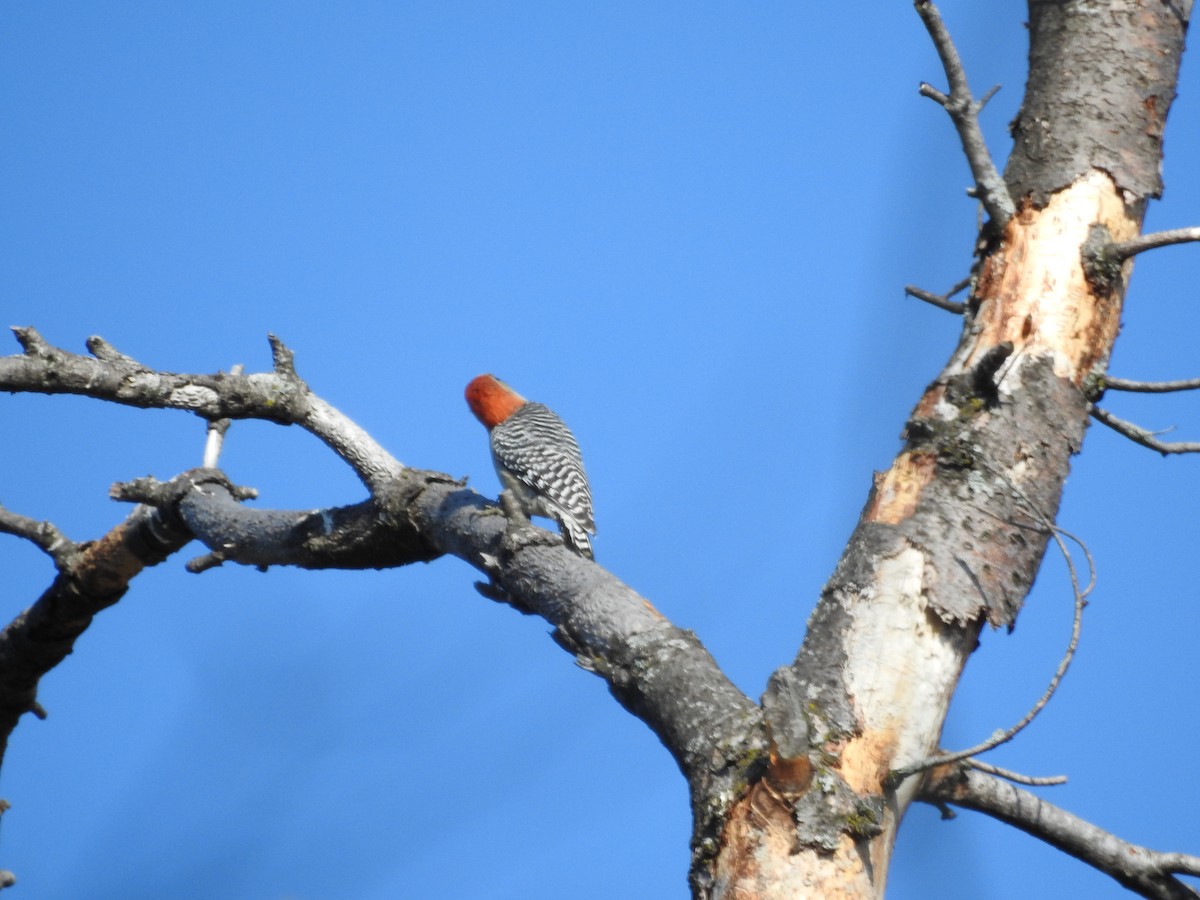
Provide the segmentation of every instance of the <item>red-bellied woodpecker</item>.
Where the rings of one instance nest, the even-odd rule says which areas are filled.
[[[466,400],[473,413],[489,430],[492,457],[500,481],[526,517],[538,515],[557,521],[566,545],[586,558],[594,558],[589,534],[595,534],[591,495],[579,447],[572,433],[558,416],[542,404],[528,401],[492,375],[486,374],[474,378],[465,389]]]

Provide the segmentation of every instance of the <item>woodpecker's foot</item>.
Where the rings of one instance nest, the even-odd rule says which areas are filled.
[[[561,539],[553,533],[534,525],[526,515],[515,496],[508,490],[503,490],[499,497],[499,504],[509,522],[501,547],[506,554],[511,554],[525,547],[536,545],[553,545],[561,543]]]
[[[559,535],[534,525],[527,520],[514,521],[510,519],[508,528],[501,541],[501,547],[505,555],[509,557],[520,550],[535,546],[562,546],[562,540]]]
[[[522,521],[528,521],[517,499],[511,490],[505,489],[499,495],[499,504],[506,517],[511,520]]]

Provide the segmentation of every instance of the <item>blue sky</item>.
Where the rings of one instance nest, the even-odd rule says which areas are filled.
[[[944,83],[936,57],[909,3],[872,9],[797,4],[17,3],[0,6],[0,305],[7,318],[75,351],[94,333],[153,367],[182,371],[269,367],[267,331],[286,340],[311,388],[359,422],[403,462],[465,476],[485,495],[498,491],[483,433],[461,399],[468,379],[489,370],[561,413],[581,441],[596,498],[598,560],[703,640],[742,690],[757,698],[772,670],[794,656],[808,615],[915,400],[955,345],[958,321],[901,295],[906,282],[942,291],[968,271],[976,214],[957,140],[941,109],[915,92],[920,80]],[[689,816],[684,781],[655,739],[548,638],[545,624],[479,598],[472,569],[454,560],[387,572],[183,571],[193,551],[141,576],[40,689],[50,719],[23,722],[11,740],[0,789],[13,806],[0,829],[0,864],[17,872],[24,896],[56,898],[685,897]],[[1194,563],[1199,459],[1161,459],[1096,425],[1072,470],[1060,523],[1087,539],[1100,569],[1079,653],[1064,686],[1033,727],[987,759],[1029,773],[1070,775],[1049,798],[1134,842],[1198,853],[1194,637],[1200,628]],[[204,424],[185,413],[133,411],[75,398],[2,397],[1,503],[89,540],[126,513],[106,498],[109,483],[149,473],[165,478],[200,462]],[[889,896],[902,898],[1125,897],[1115,884],[1032,839],[967,811],[950,824],[916,806],[901,829]],[[944,732],[946,747],[968,746],[1018,719],[1043,689],[1069,636],[1071,602],[1063,564],[1050,557],[1013,634],[988,633],[970,663]],[[1200,375],[1200,253],[1185,246],[1139,258],[1112,372],[1145,379]],[[260,423],[235,424],[222,462],[233,479],[261,490],[260,506],[306,508],[361,500],[358,481],[309,435]],[[1025,74],[1024,5],[944,4],[976,91],[1003,84],[983,118],[995,154],[1004,157]],[[1149,212],[1149,229],[1200,223],[1200,81],[1189,59],[1166,135],[1166,197]],[[7,618],[31,602],[52,578],[49,562],[27,543],[0,538]],[[1116,413],[1200,439],[1200,400],[1116,396],[1107,403]]]

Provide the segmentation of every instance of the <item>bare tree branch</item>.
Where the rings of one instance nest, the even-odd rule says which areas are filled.
[[[1200,875],[1200,857],[1176,853],[1160,853],[1125,841],[1014,785],[962,765],[949,765],[936,768],[927,775],[917,799],[939,807],[947,803],[982,812],[1025,831],[1112,877],[1126,888],[1142,896],[1156,900],[1196,900],[1200,893],[1175,878],[1177,874]]]
[[[118,601],[127,589],[130,581],[144,568],[160,563],[192,538],[179,522],[151,507],[139,506],[120,524],[98,540],[81,546],[41,597],[0,632],[0,760],[6,748],[8,738],[23,712],[37,711],[37,686],[40,678],[70,653],[76,640],[90,624],[95,614]]]
[[[950,116],[958,133],[975,181],[975,194],[983,204],[997,229],[1003,229],[1016,210],[1005,183],[991,157],[978,122],[978,115],[998,88],[994,88],[977,101],[973,97],[958,53],[936,6],[928,0],[916,0],[915,7],[933,41],[947,77],[950,91],[948,95],[925,83],[921,84],[919,92],[942,106]]]
[[[1103,388],[1129,392],[1150,393],[1164,393],[1200,389],[1200,378],[1160,382],[1154,382],[1138,381],[1105,375],[1102,380]]]
[[[957,302],[949,299],[970,286],[972,278],[968,277],[955,285],[946,293],[939,295],[919,288],[913,285],[906,285],[904,289],[905,294],[935,306],[946,311],[960,315],[966,310],[966,303]]]
[[[95,338],[89,341],[95,357],[79,356],[49,345],[33,328],[13,328],[25,354],[0,358],[0,384],[6,390],[54,394],[77,394],[143,408],[164,408],[188,410],[208,420],[254,418],[300,427],[316,436],[347,462],[372,493],[384,489],[405,469],[361,428],[323,400],[312,395],[295,371],[292,353],[276,337],[270,337],[275,364],[273,372],[247,375],[189,375],[154,371],[111,348],[107,343]]]
[[[1092,284],[1100,293],[1107,293],[1123,264],[1138,253],[1178,243],[1200,241],[1200,227],[1184,228],[1146,234],[1121,242],[1113,241],[1111,233],[1097,222],[1092,225],[1086,242],[1081,248],[1081,259],[1085,273]]]
[[[1200,452],[1200,442],[1165,442],[1157,439],[1156,434],[1118,417],[1102,408],[1092,404],[1090,410],[1091,416],[1132,441],[1164,455]]]
[[[386,506],[374,499],[348,506],[297,511],[251,509],[241,502],[258,494],[253,489],[234,486],[219,469],[195,469],[165,483],[149,477],[114,485],[110,492],[114,499],[154,505],[173,512],[211,553],[187,567],[197,573],[226,560],[262,569],[272,565],[289,565],[309,569],[353,569],[393,567],[429,561],[441,555],[412,525],[402,508],[424,484],[423,478],[437,478],[436,474],[407,469],[404,478],[385,493]],[[441,475],[442,480],[457,488],[462,485]],[[189,487],[181,492],[178,485],[184,481]]]
[[[1175,244],[1200,241],[1200,227],[1186,227],[1140,235],[1133,239],[1117,243],[1111,243],[1104,248],[1105,253],[1119,260],[1127,259],[1142,252]]]
[[[48,521],[40,521],[18,514],[0,506],[0,531],[29,540],[50,556],[60,571],[69,565],[79,547],[70,540],[54,525]]]
[[[977,759],[966,759],[965,764],[982,772],[996,776],[1012,782],[1032,786],[1054,786],[1064,784],[1068,781],[1067,776],[1063,775],[1045,776],[1029,776],[1010,770],[989,764]]]
[[[565,548],[559,536],[525,522],[509,521],[497,507],[448,476],[400,466],[359,427],[314,394],[296,375],[291,352],[273,337],[274,373],[258,375],[189,375],[153,371],[93,338],[94,360],[52,348],[32,329],[17,329],[24,355],[0,358],[0,390],[81,394],[133,406],[188,409],[208,419],[253,418],[300,426],[320,437],[358,472],[371,489],[371,500],[354,506],[312,511],[253,510],[240,504],[251,492],[233,487],[219,470],[197,469],[164,483],[148,478],[113,486],[114,497],[153,505],[187,534],[199,538],[211,552],[191,564],[197,572],[226,560],[262,567],[273,565],[356,568],[400,565],[449,553],[465,560],[489,577],[484,593],[523,612],[539,615],[555,627],[553,636],[582,666],[604,678],[618,701],[652,728],[680,765],[698,802],[693,843],[699,853],[710,853],[726,810],[765,755],[767,744],[761,709],[730,682],[695,636],[672,625],[649,603],[609,573]]]

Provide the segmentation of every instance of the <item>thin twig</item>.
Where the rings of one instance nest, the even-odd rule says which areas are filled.
[[[1105,249],[1105,253],[1121,260],[1126,259],[1142,252],[1174,244],[1200,241],[1200,227],[1188,227],[1140,235],[1127,241],[1109,244]]]
[[[0,505],[0,532],[8,533],[28,540],[37,546],[53,559],[56,566],[60,571],[67,567],[78,551],[78,545],[69,539],[54,525],[48,521],[39,521],[8,510]]]
[[[207,428],[206,443],[204,451],[202,464],[204,468],[217,468],[225,434],[230,426],[231,420],[227,418],[223,418],[213,421],[209,421]],[[231,367],[230,374],[237,377],[244,372],[244,366],[239,363]]]
[[[1166,442],[1159,440],[1154,433],[1114,415],[1110,412],[1093,404],[1090,409],[1090,414],[1096,419],[1122,435],[1139,444],[1164,455],[1190,453],[1200,453],[1200,442]]]
[[[915,7],[932,39],[947,77],[950,91],[948,95],[925,83],[921,84],[918,92],[938,103],[948,112],[957,131],[976,183],[976,193],[997,228],[1002,230],[1015,212],[1015,206],[1006,186],[991,157],[979,125],[978,116],[983,107],[999,88],[994,88],[978,101],[974,99],[969,87],[961,60],[937,8],[927,0],[916,0]]]
[[[1138,381],[1105,375],[1103,379],[1103,388],[1130,392],[1149,393],[1162,393],[1200,389],[1200,378],[1170,381],[1156,382]]]
[[[952,313],[960,315],[964,313],[967,304],[954,301],[949,299],[970,286],[972,277],[968,276],[945,293],[940,295],[924,290],[913,285],[906,285],[904,289],[905,294]]]
[[[976,759],[967,759],[966,764],[974,769],[1017,783],[1033,786],[1052,786],[1066,783],[1068,779],[1066,775],[1043,776],[1029,776],[983,762]]]
[[[989,738],[977,745],[964,750],[938,756],[895,770],[889,776],[889,782],[897,783],[911,775],[939,766],[962,761],[993,749],[1010,741],[1034,719],[1046,705],[1056,691],[1070,664],[1077,649],[1081,628],[1082,612],[1086,604],[1086,597],[1095,581],[1094,575],[1087,590],[1080,590],[1077,572],[1070,554],[1057,526],[1051,526],[1051,536],[1059,546],[1067,565],[1075,598],[1075,607],[1070,641],[1048,686],[1043,694],[1021,720],[1006,730],[996,730]],[[1079,544],[1078,538],[1071,537]]]
[[[966,308],[964,303],[948,300],[943,295],[937,295],[908,284],[904,289],[906,295],[916,298],[944,310],[961,316]]]

